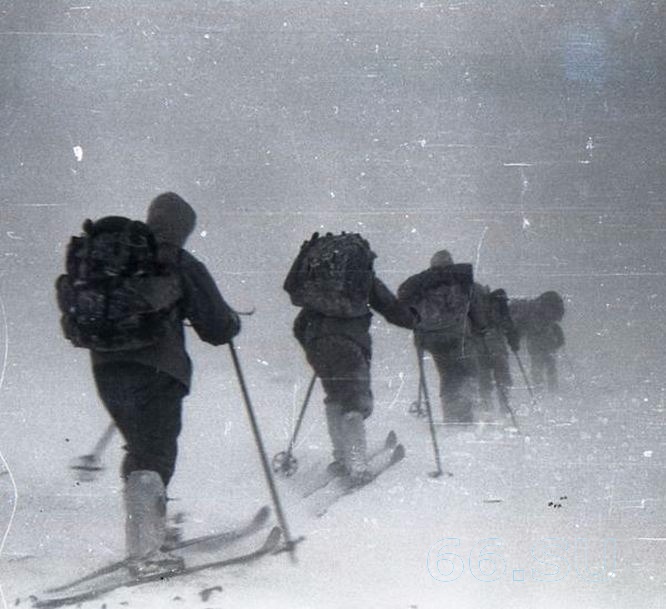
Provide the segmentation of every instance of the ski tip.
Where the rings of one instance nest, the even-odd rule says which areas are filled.
[[[387,449],[393,447],[397,445],[397,436],[395,432],[396,431],[391,430],[388,434],[385,442],[385,446]]]
[[[268,552],[272,551],[276,549],[282,537],[283,533],[282,528],[278,526],[274,526],[271,530],[262,547],[262,552]]]
[[[100,466],[86,465],[70,465],[70,470],[89,472],[96,472],[103,471],[104,467]]]
[[[404,458],[406,454],[404,446],[402,444],[398,444],[395,448],[391,456],[391,464],[394,464],[400,461]]]
[[[253,520],[254,524],[260,524],[266,521],[269,517],[271,513],[271,509],[269,505],[265,505],[259,509]]]
[[[32,602],[32,607],[36,609],[42,609],[60,607],[65,603],[59,602],[59,599],[39,599],[33,595],[32,595],[27,599]]]

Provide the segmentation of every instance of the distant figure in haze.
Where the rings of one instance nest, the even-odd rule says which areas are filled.
[[[174,472],[177,453],[177,439],[181,430],[182,401],[189,391],[193,367],[185,349],[183,320],[187,319],[202,340],[213,345],[224,345],[241,330],[238,316],[226,303],[205,266],[182,247],[195,227],[196,214],[187,202],[174,193],[164,193],[155,198],[149,206],[146,224],[115,216],[84,224],[84,235],[73,238],[68,251],[68,273],[59,278],[57,286],[65,334],[76,346],[90,349],[94,377],[100,397],[124,438],[126,454],[122,466],[126,515],[126,546],[131,574],[141,577],[157,572],[178,570],[183,559],[160,550],[166,535],[166,488]]]
[[[564,334],[560,324],[564,316],[565,309],[562,297],[556,291],[548,291],[533,299],[514,299],[510,301],[509,309],[521,341],[524,337],[530,358],[530,376],[537,390],[543,390],[545,377],[545,384],[549,392],[556,392],[558,388],[558,374],[556,357],[557,351],[563,347],[565,343]]]
[[[333,474],[347,476],[352,484],[364,484],[369,478],[366,435],[364,422],[373,412],[373,396],[371,391],[370,368],[372,354],[370,333],[371,309],[377,311],[390,323],[411,329],[414,322],[412,313],[399,302],[386,285],[375,276],[373,262],[376,256],[365,239],[357,234],[323,235],[314,234],[310,240],[305,241],[286,278],[284,288],[289,294],[293,304],[302,308],[295,320],[293,328],[294,335],[304,350],[307,360],[320,380],[325,392],[326,417],[333,450],[333,461],[328,468]]]
[[[519,335],[510,314],[507,295],[505,289],[497,289],[492,291],[487,286],[479,290],[479,299],[482,304],[487,325],[487,331],[482,335],[478,335],[475,339],[479,368],[479,384],[482,406],[487,413],[493,410],[492,391],[494,383],[500,405],[507,411],[509,404],[509,390],[513,383],[511,374],[507,344],[513,352],[517,352],[519,348]]]
[[[486,322],[480,297],[478,285],[474,283],[472,264],[455,264],[448,250],[440,250],[433,255],[428,269],[407,279],[398,289],[398,299],[416,312],[417,322],[414,331],[415,342],[420,358],[425,350],[432,355],[440,377],[440,394],[445,421],[455,423],[473,423],[473,412],[478,403],[478,372],[474,337],[486,330]]]

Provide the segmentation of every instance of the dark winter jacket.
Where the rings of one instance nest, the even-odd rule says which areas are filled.
[[[543,300],[537,299],[515,299],[510,301],[509,305],[510,313],[520,338],[525,337],[529,349],[549,353],[553,353],[565,345],[564,333],[558,322],[564,316],[564,309],[551,307],[549,302],[545,307]]]
[[[369,359],[371,356],[371,338],[369,332],[372,314],[370,311],[365,315],[359,317],[343,318],[326,316],[308,308],[303,308],[295,319],[293,331],[296,338],[305,348],[315,340],[327,336],[343,336],[349,338],[361,347]],[[409,329],[413,328],[414,322],[414,317],[411,311],[399,301],[382,281],[375,277],[369,297],[369,307],[383,316],[389,323]]]
[[[453,264],[445,266],[434,266],[411,277],[401,284],[398,290],[398,300],[417,312],[427,300],[430,293],[443,286],[459,286],[466,295],[463,314],[470,323],[464,323],[460,329],[461,333],[468,334],[470,330],[475,333],[486,331],[487,323],[479,291],[481,287],[474,283],[471,264]],[[424,331],[424,327],[427,322],[423,319],[416,323],[416,332]]]
[[[508,298],[505,290],[499,289],[492,291],[486,286],[480,293],[486,319],[488,326],[490,332],[496,332],[505,338],[513,351],[517,351],[519,347],[519,334],[511,316],[508,303]]]
[[[239,316],[230,308],[221,295],[213,279],[204,265],[181,247],[193,229],[196,215],[187,203],[172,193],[167,193],[155,199],[150,207],[147,222],[156,236],[160,261],[174,269],[179,276],[182,289],[182,297],[170,320],[166,333],[157,344],[139,350],[116,352],[91,352],[93,366],[98,367],[109,363],[130,362],[150,367],[168,374],[189,388],[192,374],[191,361],[186,351],[183,321],[188,319],[200,339],[213,345],[225,344],[241,331]]]

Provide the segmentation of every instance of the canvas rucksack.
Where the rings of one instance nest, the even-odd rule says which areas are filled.
[[[149,227],[144,223],[110,215],[95,222],[85,220],[82,235],[72,237],[67,248],[66,261],[66,273],[57,278],[56,287],[59,307],[62,313],[61,322],[64,336],[76,346],[102,352],[135,350],[155,344],[164,334],[170,317],[175,314],[181,291],[180,280],[174,270],[159,262],[156,241]]]
[[[468,316],[471,300],[471,291],[473,287],[473,274],[471,264],[455,264],[444,268],[435,268],[426,272],[434,274],[431,287],[423,291],[420,299],[413,305],[419,318],[416,328],[417,331],[428,332],[436,331],[454,337],[461,337],[469,330]],[[441,281],[436,280],[437,275],[441,276]]]
[[[535,309],[537,309],[537,315],[541,317],[544,321],[553,322],[559,322],[563,319],[565,312],[564,302],[560,294],[555,291],[548,291],[543,293],[535,299]]]
[[[309,241],[305,242],[286,279],[284,289],[289,293],[292,303],[297,306],[310,308],[324,315],[335,317],[358,317],[368,313],[368,301],[374,278],[373,263],[375,256],[366,240],[357,233],[343,233],[339,235],[327,234],[321,237],[316,232]]]

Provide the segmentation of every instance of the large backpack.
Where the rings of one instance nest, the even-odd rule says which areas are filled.
[[[413,306],[418,315],[418,320],[415,330],[422,332],[439,332],[452,338],[461,337],[469,332],[469,323],[468,318],[471,302],[473,286],[473,275],[472,266],[468,264],[455,264],[447,267],[431,269],[425,273],[430,273],[434,276],[428,279],[429,287],[421,292],[421,296]]]
[[[146,224],[117,216],[109,216],[94,222],[86,220],[83,225],[83,233],[79,236],[73,236],[68,244],[66,258],[66,273],[57,278],[56,285],[58,304],[62,313],[61,322],[64,335],[75,346],[101,352],[136,350],[155,344],[164,334],[171,317],[177,314],[177,304],[182,294],[179,278],[174,269],[159,262],[157,246],[154,236]]]
[[[322,237],[316,232],[310,240],[304,243],[284,283],[284,289],[289,293],[292,303],[297,306],[306,307],[327,316],[347,318],[361,316],[368,313],[368,301],[374,278],[373,263],[375,256],[366,240],[357,233],[343,233],[339,235],[328,233]]]
[[[560,294],[555,291],[548,291],[543,293],[535,299],[535,307],[539,313],[537,313],[544,321],[553,322],[559,322],[563,319],[565,312],[564,302]]]

